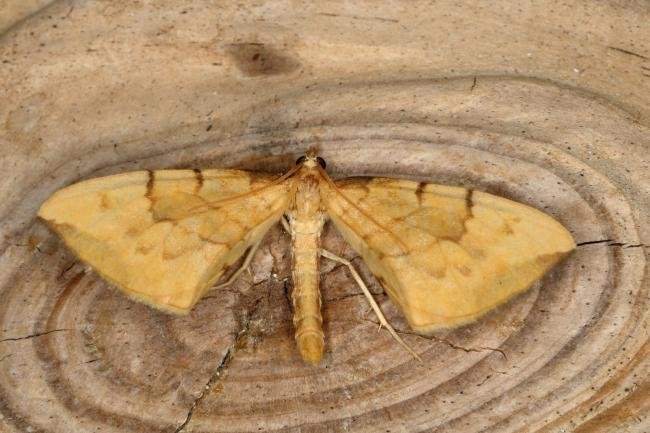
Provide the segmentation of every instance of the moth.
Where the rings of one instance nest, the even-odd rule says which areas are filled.
[[[326,173],[324,160],[311,151],[296,161],[296,165],[280,177],[229,169],[139,171],[86,180],[57,191],[43,204],[38,213],[78,256],[111,283],[136,300],[170,313],[186,314],[247,251],[243,270],[269,227],[282,221],[292,236],[293,321],[298,350],[306,363],[319,364],[324,346],[319,285],[319,263],[321,255],[347,264],[386,329],[417,358],[419,356],[397,336],[350,262],[321,249],[320,239],[324,224],[328,218],[370,269],[416,333],[427,335],[440,328],[456,327],[473,321],[522,292],[576,247],[571,234],[551,216],[519,202],[471,189],[408,180],[376,177],[333,180]]]

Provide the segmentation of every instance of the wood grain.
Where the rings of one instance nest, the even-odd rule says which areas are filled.
[[[386,432],[645,432],[649,427],[648,299],[650,83],[649,9],[637,2],[496,2],[485,8],[413,2],[407,6],[328,3],[215,5],[210,2],[56,2],[7,29],[0,38],[1,125],[0,249],[0,432],[328,432],[333,431]],[[229,288],[209,293],[187,317],[173,317],[131,301],[77,261],[60,240],[35,218],[37,208],[53,191],[76,180],[137,169],[228,167],[282,173],[308,146],[318,146],[333,177],[377,175],[472,187],[532,205],[554,216],[571,231],[579,246],[567,260],[528,292],[474,324],[425,338],[409,334],[405,323],[360,260],[328,223],[322,240],[326,248],[355,262],[391,321],[423,355],[425,363],[417,363],[377,327],[371,311],[344,267],[322,260],[322,277],[325,354],[320,367],[305,366],[296,352],[291,321],[290,239],[278,226],[268,233],[248,272]]]

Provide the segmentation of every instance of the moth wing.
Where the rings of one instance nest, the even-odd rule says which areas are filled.
[[[78,256],[106,279],[134,298],[157,308],[176,313],[187,313],[199,299],[233,263],[279,219],[289,204],[291,180],[275,181],[271,177],[235,170],[158,170],[126,173],[83,181],[57,191],[43,204],[38,213]]]
[[[414,330],[421,333],[427,333],[436,329],[458,326],[472,321],[526,289],[573,249],[575,244],[569,232],[552,217],[529,206],[486,193],[455,187],[386,178],[352,178],[328,184],[323,188],[322,197],[330,218],[346,240],[362,257],[370,269],[382,284],[392,301],[399,307]]]

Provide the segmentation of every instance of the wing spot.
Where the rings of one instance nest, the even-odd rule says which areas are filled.
[[[175,259],[180,256],[184,254],[186,252],[180,252],[176,254],[173,254],[169,252],[165,251],[163,251],[162,255],[162,259],[166,261]]]
[[[149,210],[152,215],[154,215],[154,220],[157,220],[154,214],[155,197],[154,199],[153,195],[153,191],[155,182],[155,173],[151,170],[147,170],[148,176],[146,187],[145,197],[149,200],[150,203]]]
[[[458,268],[458,269],[461,274],[467,277],[471,275],[472,273],[472,269],[466,266],[462,266]]]
[[[145,195],[148,199],[152,200],[153,189],[155,181],[155,175],[154,171],[150,170],[147,170],[148,175],[148,179],[146,187],[146,191]]]
[[[462,231],[459,236],[458,236],[453,239],[449,239],[455,242],[459,242],[468,232],[467,227],[467,223],[470,219],[474,218],[473,211],[474,202],[473,201],[473,194],[474,190],[470,188],[471,189],[467,189],[465,197],[465,203],[466,213],[462,221]]]
[[[167,217],[163,217],[157,214],[159,213],[155,212],[152,212],[152,217],[155,223],[162,223],[167,222],[173,224],[171,225],[176,225],[177,221]]]
[[[425,273],[437,279],[441,279],[445,278],[446,274],[446,268],[442,267],[443,268],[437,267],[439,268],[435,268],[427,269],[421,268]]]
[[[153,249],[153,245],[141,245],[143,244],[136,246],[136,252],[142,255],[146,255]]]
[[[465,202],[468,213],[468,216],[465,218],[468,219],[473,218],[473,211],[472,209],[474,205],[473,198],[473,194],[474,190],[470,188],[471,189],[467,189],[467,192],[465,198]]]
[[[198,193],[201,189],[204,183],[204,178],[201,170],[197,168],[196,167],[193,171],[195,175],[195,178],[197,183],[194,190],[195,193]]]
[[[423,193],[425,192],[425,188],[427,184],[424,182],[420,182],[417,187],[415,191],[416,196],[418,201],[418,203],[421,207],[423,200]]]
[[[147,227],[143,225],[139,225],[137,226],[132,226],[128,228],[125,232],[125,235],[131,237],[137,237],[143,233],[148,227]]]
[[[106,193],[101,193],[100,196],[100,208],[106,210],[110,209],[110,203]]]

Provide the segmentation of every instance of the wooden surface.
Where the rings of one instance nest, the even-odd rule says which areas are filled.
[[[0,169],[0,432],[344,432],[644,432],[650,430],[648,315],[650,63],[650,9],[645,1],[489,2],[478,8],[449,2],[360,3],[238,2],[228,6],[199,2],[55,1],[30,15],[23,9],[1,8],[5,30],[0,39]],[[575,253],[528,292],[474,324],[426,339],[405,333],[403,337],[423,355],[424,363],[417,363],[377,327],[368,306],[344,268],[322,261],[326,350],[321,366],[304,365],[295,349],[288,298],[290,292],[288,238],[278,226],[270,231],[248,271],[229,289],[210,292],[187,318],[170,316],[130,301],[78,261],[35,216],[36,209],[53,191],[76,180],[141,168],[226,167],[283,172],[307,146],[318,145],[333,176],[384,175],[474,187],[530,204],[552,214],[570,229],[579,245]],[[395,326],[404,331],[408,329],[359,259],[354,260]],[[324,239],[328,249],[350,258],[355,256],[329,224]]]

